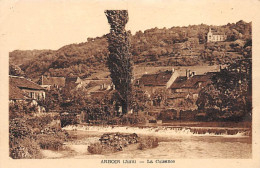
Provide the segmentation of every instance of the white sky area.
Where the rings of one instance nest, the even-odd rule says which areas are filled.
[[[157,0],[108,0],[58,0],[0,0],[0,46],[7,46],[11,50],[19,49],[23,50],[42,49],[57,49],[65,45],[76,43],[86,42],[88,37],[94,37],[101,36],[109,32],[109,25],[103,10],[110,9],[127,9],[129,13],[129,21],[127,25],[127,30],[131,30],[132,34],[140,30],[144,30],[156,27],[161,28],[165,27],[170,28],[174,26],[186,26],[195,24],[224,25],[228,23],[233,23],[242,20],[248,22],[252,21],[259,5],[259,2],[255,0],[248,1],[240,0],[233,1],[229,0],[218,0],[214,1],[204,0]]]

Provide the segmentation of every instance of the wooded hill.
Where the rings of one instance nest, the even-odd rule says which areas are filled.
[[[184,27],[161,28],[163,29],[154,28],[143,31],[145,32],[139,31],[130,37],[131,43],[131,51],[135,65],[148,66],[180,66],[199,65],[203,63],[214,64],[221,64],[236,58],[240,55],[243,55],[241,49],[247,44],[251,42],[252,32],[252,23],[247,23],[242,20],[238,22],[221,26],[211,26],[203,24],[199,25],[192,25]],[[109,53],[108,50],[107,35],[101,36],[103,37],[89,38],[88,37],[87,42],[67,45],[57,50],[25,50],[27,51],[16,50],[9,53],[10,61],[10,66],[16,65],[21,68],[25,76],[34,79],[36,79],[43,74],[53,76],[78,76],[85,78],[96,72],[107,70],[106,64],[106,60]],[[209,28],[223,34],[227,35],[227,39],[225,42],[211,43],[206,43],[206,38]],[[197,39],[199,43],[192,46],[186,44],[190,39]],[[183,47],[178,47],[183,44],[187,46]]]

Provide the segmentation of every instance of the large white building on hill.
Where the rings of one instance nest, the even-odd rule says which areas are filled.
[[[211,30],[211,28],[210,28],[208,33],[207,36],[207,42],[212,42],[225,41],[227,37],[225,34],[221,34]]]

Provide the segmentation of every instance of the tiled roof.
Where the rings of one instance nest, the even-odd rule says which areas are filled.
[[[187,78],[186,76],[181,76],[177,78],[170,87],[172,89],[174,89],[181,88],[184,83],[186,82]]]
[[[57,85],[61,87],[64,87],[65,85],[65,78],[63,77],[45,77],[45,76],[41,78],[40,83],[42,85]]]
[[[78,81],[82,80],[78,77],[68,77],[65,79],[66,83],[70,83],[68,82],[72,83],[70,82],[79,83]]]
[[[168,98],[172,99],[185,98],[187,97],[189,93],[173,93],[175,94],[170,94],[169,93]]]
[[[183,77],[178,77],[170,87],[171,89],[188,88],[194,88],[197,84],[197,83],[201,82],[203,83],[210,82],[210,75],[197,75],[193,76],[188,79],[186,78],[188,77],[182,76]]]
[[[181,86],[184,88],[191,88],[195,87],[198,82],[205,82],[209,80],[209,76],[207,75],[196,75],[186,80],[186,82]]]
[[[22,88],[27,89],[40,90],[44,90],[44,88],[43,88],[39,85],[23,77],[9,76],[9,84],[10,84],[19,88],[22,89]]]
[[[172,75],[172,71],[167,71],[163,72],[155,74],[147,74],[143,75],[140,79],[140,84],[142,84],[148,86],[165,86],[167,82],[168,82]]]
[[[10,100],[14,100],[25,99],[26,98],[23,94],[22,90],[21,90],[17,87],[11,84],[9,84],[9,98]]]
[[[80,82],[78,81],[81,80],[77,77],[67,77],[65,80],[65,86],[68,87],[74,88],[78,85],[79,85]]]

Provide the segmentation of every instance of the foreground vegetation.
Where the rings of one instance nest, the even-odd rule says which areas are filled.
[[[56,116],[45,115],[41,116],[33,116],[28,113],[27,114],[17,113],[18,112],[10,109],[9,132],[9,143],[10,157],[17,159],[25,159],[38,158],[42,158],[41,149],[47,149],[58,150],[62,149],[63,142],[67,140],[68,136],[67,132],[61,130],[59,123],[53,123],[58,121],[58,117],[57,119]]]

